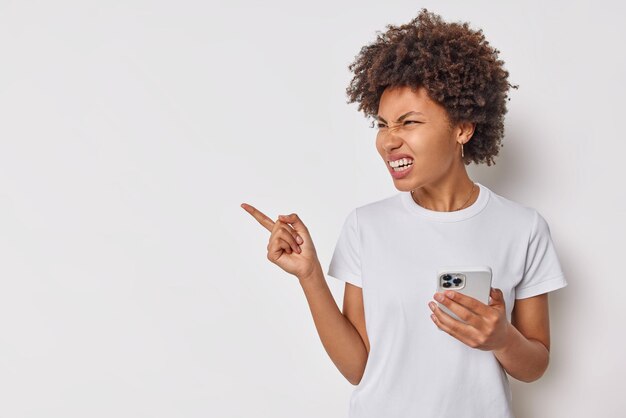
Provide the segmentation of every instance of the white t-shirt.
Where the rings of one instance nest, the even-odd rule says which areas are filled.
[[[444,266],[474,266],[489,265],[492,269],[492,287],[502,289],[505,299],[507,317],[510,321],[515,299],[523,299],[559,289],[567,285],[552,242],[548,225],[538,211],[502,197],[478,182],[479,196],[472,205],[459,211],[443,212],[429,210],[415,203],[409,192],[398,192],[393,196],[353,209],[346,218],[326,274],[362,287],[367,332],[370,343],[370,351],[363,377],[350,397],[349,418],[388,418],[439,417],[490,418],[513,417],[508,376],[492,352],[472,348],[439,329],[429,317],[432,313],[428,306],[436,290],[438,268]]]

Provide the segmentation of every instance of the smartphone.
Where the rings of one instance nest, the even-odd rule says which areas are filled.
[[[468,266],[442,267],[438,269],[437,276],[437,292],[443,292],[447,290],[456,291],[464,294],[476,299],[485,304],[489,304],[489,299],[492,280],[492,269],[488,266],[484,265],[482,266]],[[454,318],[462,322],[465,322],[441,303],[437,302],[440,308],[445,312]]]

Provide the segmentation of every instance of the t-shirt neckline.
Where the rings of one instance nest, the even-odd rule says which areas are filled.
[[[456,211],[436,211],[425,208],[417,204],[413,199],[410,192],[401,192],[401,198],[406,208],[410,211],[428,219],[443,222],[452,222],[464,220],[474,216],[484,209],[489,199],[490,193],[489,189],[478,182],[475,182],[479,189],[479,194],[477,200],[469,206],[463,209]]]

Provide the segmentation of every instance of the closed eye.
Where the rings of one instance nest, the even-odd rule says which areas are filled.
[[[418,124],[423,123],[424,122],[409,120],[403,122],[403,125],[406,125],[411,123]],[[378,123],[377,126],[379,128],[386,128],[387,126],[386,124],[382,123]]]

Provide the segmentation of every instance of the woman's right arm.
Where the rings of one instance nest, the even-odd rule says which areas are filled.
[[[365,342],[361,335],[364,331],[364,321],[358,321],[359,311],[362,311],[362,298],[360,308],[357,301],[361,288],[351,286],[359,290],[352,289],[348,290],[348,283],[344,295],[344,312],[352,314],[352,321],[340,311],[329,288],[320,265],[318,266],[310,276],[298,278],[306,296],[318,334],[326,351],[333,362],[342,374],[352,385],[358,385],[363,375],[369,352],[369,343],[365,334]],[[363,331],[359,331],[356,326],[363,326]]]
[[[276,222],[251,205],[243,203],[241,207],[249,213],[266,229],[271,232],[267,249],[267,258],[285,271],[297,277],[304,291],[319,335],[323,345],[334,364],[350,383],[357,385],[360,381],[365,369],[369,351],[369,343],[366,337],[361,339],[365,332],[361,292],[351,288],[344,296],[344,309],[346,316],[339,310],[327,284],[309,230],[296,214],[280,216]]]

